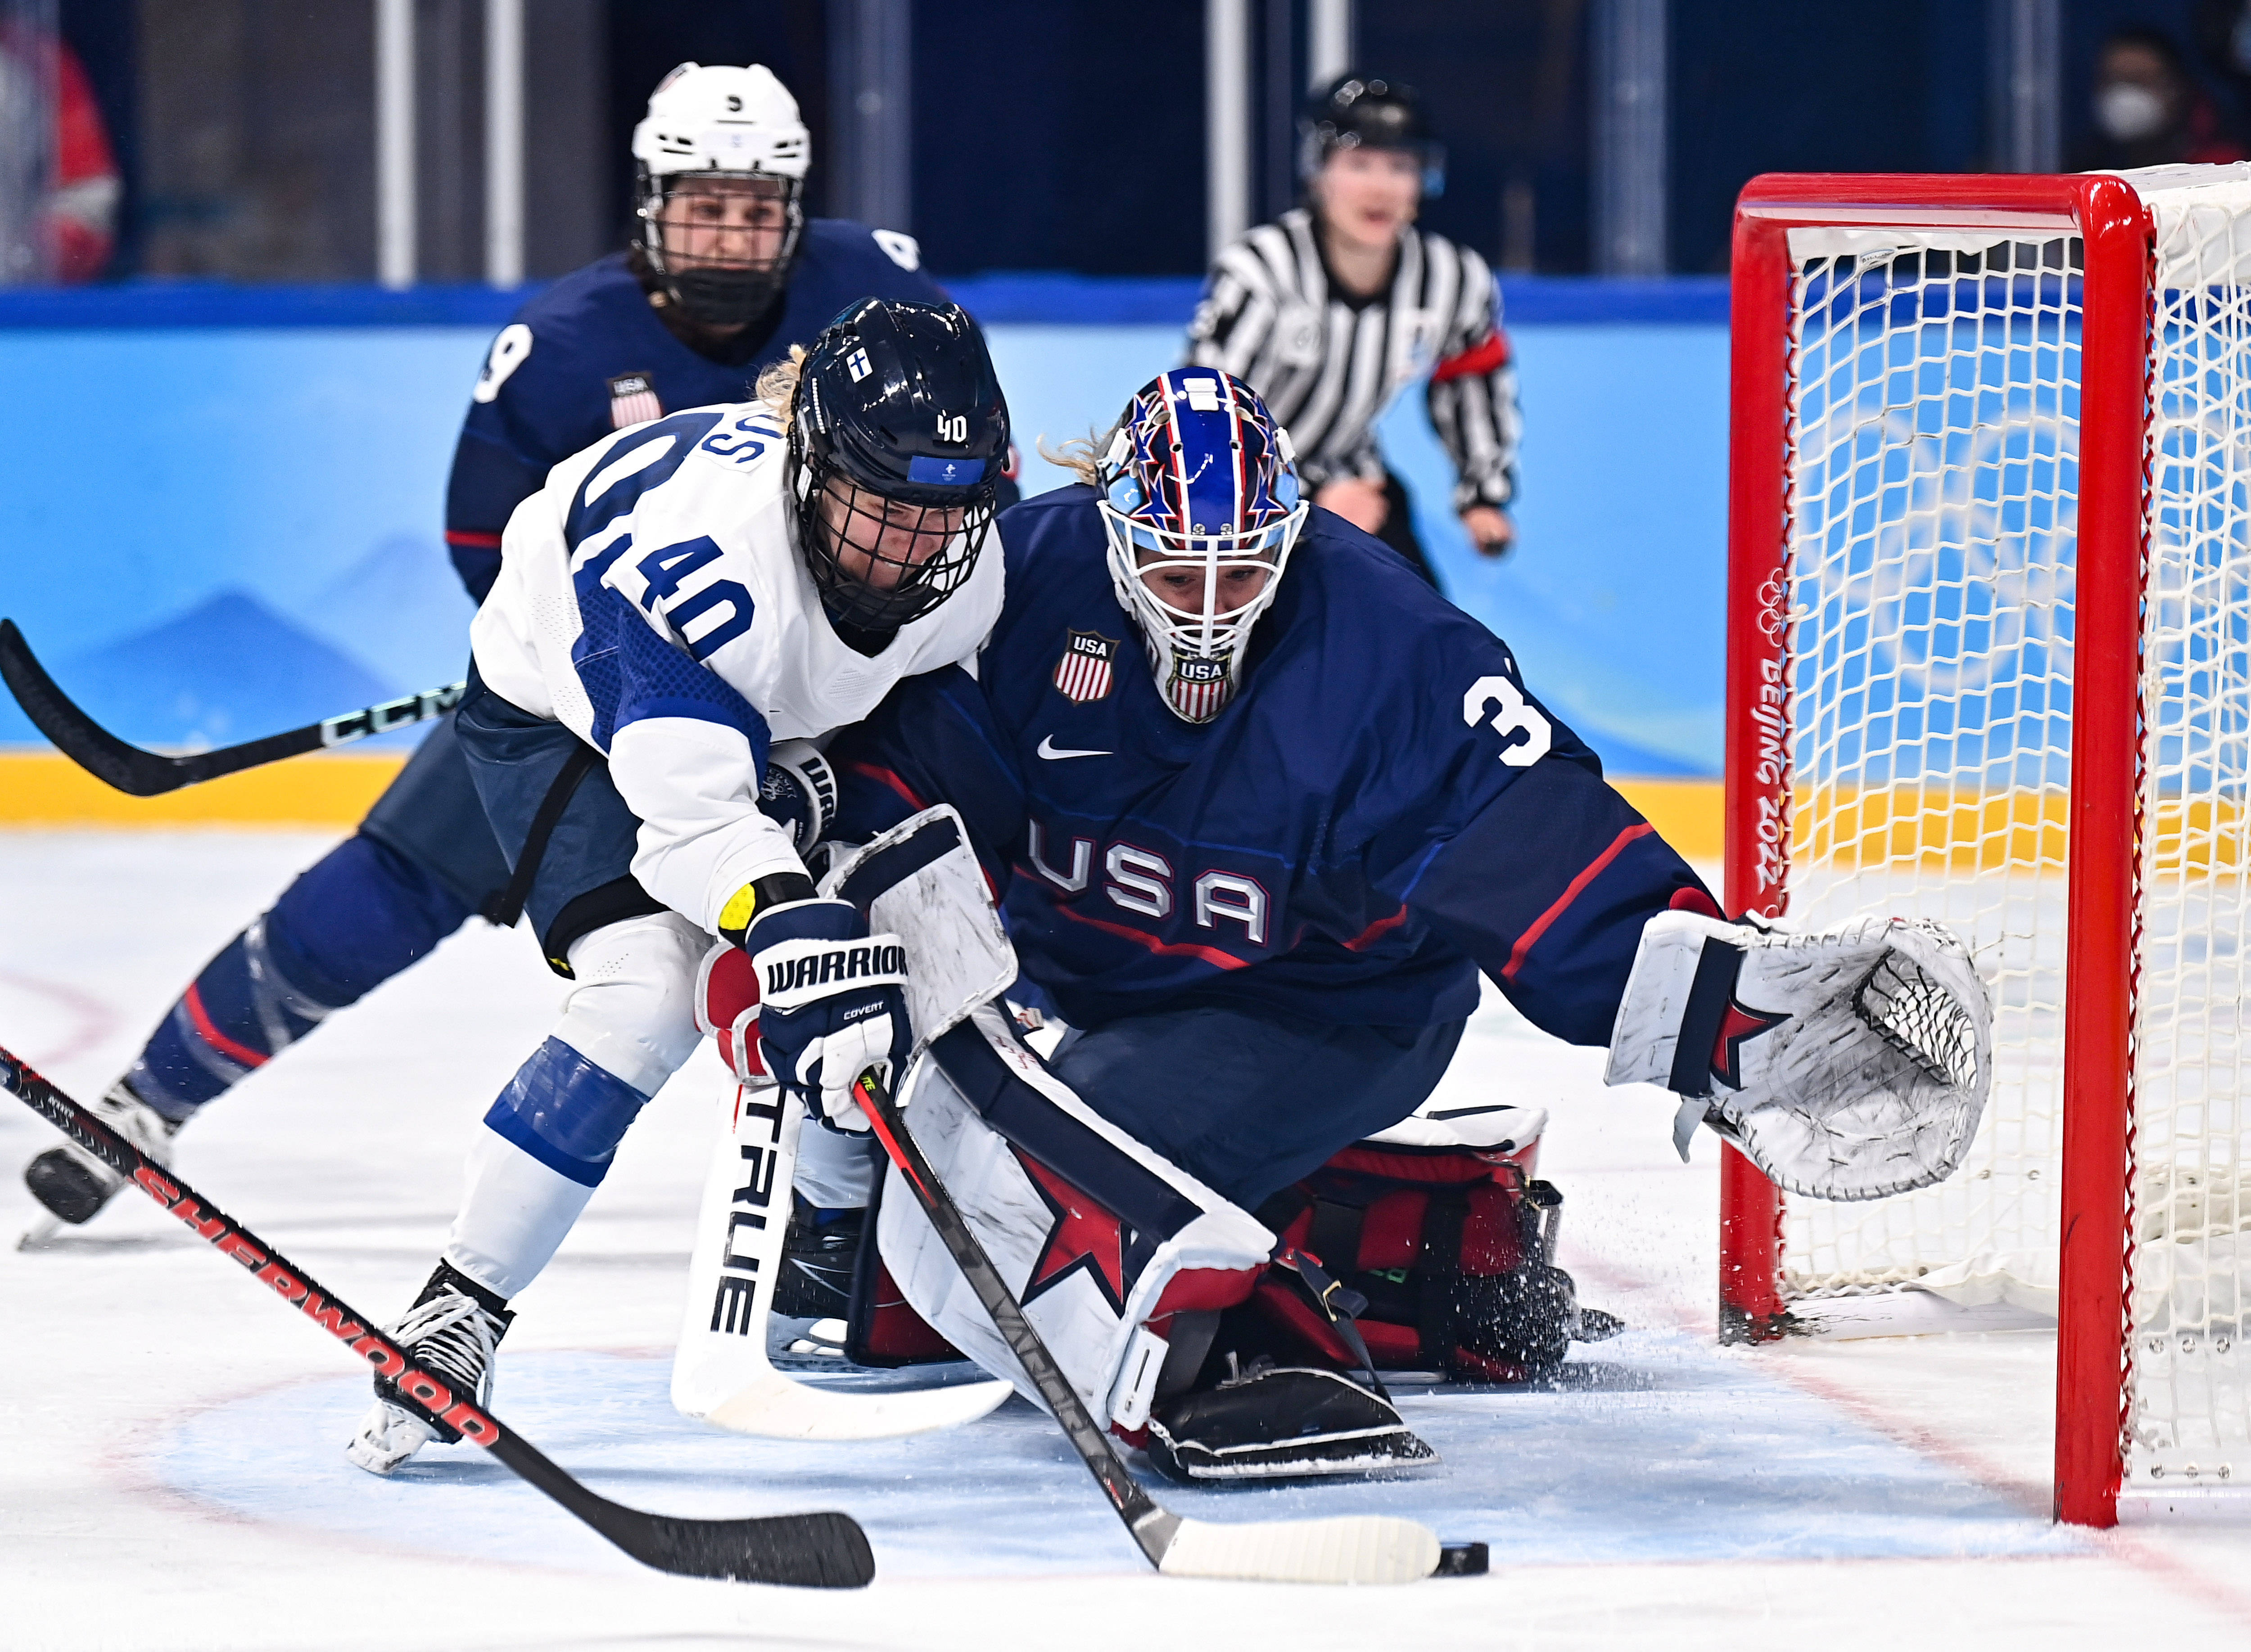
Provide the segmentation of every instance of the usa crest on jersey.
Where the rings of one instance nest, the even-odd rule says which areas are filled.
[[[615,430],[661,418],[664,411],[649,374],[629,373],[609,378],[612,428]]]
[[[1075,704],[1102,700],[1111,692],[1113,681],[1113,662],[1119,642],[1091,632],[1071,631],[1053,675],[1054,686]]]
[[[1172,660],[1171,680],[1162,688],[1165,698],[1188,722],[1201,722],[1216,716],[1231,694],[1232,686],[1228,661],[1176,653]]]

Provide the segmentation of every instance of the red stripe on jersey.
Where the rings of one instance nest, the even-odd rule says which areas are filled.
[[[263,1066],[270,1058],[267,1054],[235,1041],[219,1030],[209,1017],[201,998],[198,985],[191,983],[184,995],[184,1003],[198,1035],[210,1046],[239,1064],[253,1068]]]
[[[486,533],[464,530],[447,529],[444,535],[445,542],[450,545],[467,548],[501,549],[503,536],[497,532]]]
[[[1372,923],[1359,935],[1343,943],[1347,950],[1359,951],[1372,944],[1390,930],[1405,923],[1409,909],[1403,902],[1397,911]]]
[[[1624,829],[1610,845],[1573,880],[1561,896],[1520,936],[1501,975],[1505,980],[1513,980],[1530,950],[1547,930],[1630,843],[1653,832],[1653,826],[1645,821]]]
[[[1165,956],[1185,956],[1196,957],[1222,969],[1248,968],[1249,962],[1216,949],[1192,944],[1168,944],[1132,927],[1088,917],[1064,905],[1057,904],[1054,910],[1067,919],[1133,941],[1155,954]]]
[[[894,771],[863,762],[852,762],[846,764],[848,770],[875,780],[890,789],[918,812],[929,806]]]
[[[1484,342],[1438,363],[1431,374],[1432,384],[1444,383],[1458,377],[1488,374],[1506,364],[1512,359],[1512,352],[1505,334],[1497,328]]]

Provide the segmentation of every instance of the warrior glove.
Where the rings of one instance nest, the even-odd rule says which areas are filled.
[[[870,936],[858,908],[842,899],[804,899],[762,909],[749,925],[743,944],[757,969],[759,1002],[757,1026],[765,1069],[822,1125],[842,1133],[864,1133],[870,1128],[852,1092],[855,1080],[872,1067],[887,1086],[896,1086],[912,1044],[905,998],[905,948],[897,935]]]
[[[1606,1082],[1662,1084],[1684,1098],[1675,1141],[1682,1151],[1699,1121],[1735,1144],[1785,1191],[1831,1201],[1875,1199],[1936,1183],[1953,1173],[1971,1145],[1991,1082],[1991,999],[1965,948],[1944,926],[1928,921],[1864,917],[1808,936],[1669,911],[1645,925],[1614,1026]]]

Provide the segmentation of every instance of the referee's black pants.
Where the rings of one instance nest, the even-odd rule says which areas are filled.
[[[1384,480],[1384,494],[1388,508],[1383,522],[1375,536],[1400,554],[1417,574],[1436,588],[1437,584],[1415,531],[1410,501],[1402,479],[1387,470]]]

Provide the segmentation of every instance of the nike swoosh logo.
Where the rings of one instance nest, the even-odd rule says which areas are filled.
[[[1037,755],[1043,759],[1054,760],[1088,757],[1115,755],[1108,750],[1065,749],[1055,747],[1051,736],[1043,738],[1037,749]]]

